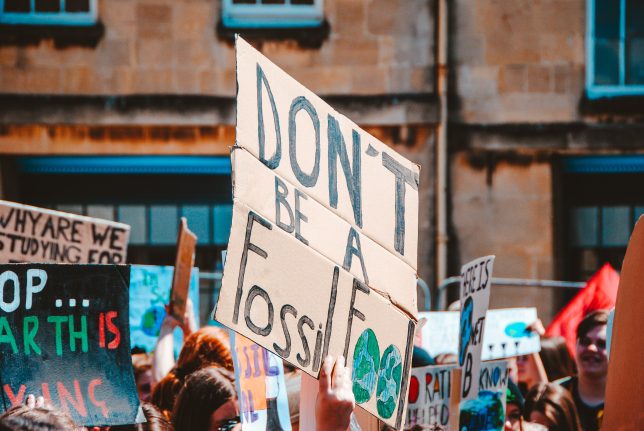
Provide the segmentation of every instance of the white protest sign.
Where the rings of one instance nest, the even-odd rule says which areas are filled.
[[[126,262],[127,246],[129,240],[130,226],[120,223],[56,211],[0,200],[0,262],[76,263],[122,264]]]
[[[527,326],[537,320],[537,313],[536,308],[512,308],[487,310],[483,340],[484,348],[482,354],[482,360],[492,360],[540,352],[540,340],[538,335],[526,330]],[[424,318],[428,321],[422,329],[422,346],[433,356],[445,353],[458,354],[459,312],[420,312],[418,318]]]
[[[359,405],[394,427],[400,428],[404,417],[408,378],[412,352],[415,323],[409,316],[343,269],[240,203],[233,205],[233,219],[222,286],[214,318],[317,378],[322,360],[329,353],[335,356],[344,355],[353,370],[354,394]]]
[[[491,360],[523,355],[527,355],[539,352],[541,348],[539,335],[527,329],[528,325],[534,323],[537,319],[537,312],[536,308],[513,308],[509,309],[500,309],[488,310],[485,325],[483,340],[484,347],[482,355],[482,361]]]
[[[419,167],[398,154],[386,145],[367,133],[299,83],[262,55],[241,38],[237,38],[237,145],[246,149],[265,165],[290,183],[304,189],[309,199],[316,200],[404,261],[413,268],[417,269],[418,199]],[[345,233],[342,242],[347,242]]]
[[[404,418],[416,312],[416,270],[418,223],[418,188],[419,168],[342,116],[238,37],[237,42],[237,141],[233,151],[233,220],[221,291],[213,318],[317,378],[325,354],[344,355],[353,370],[353,389],[357,404],[390,425],[400,429]]]
[[[479,380],[481,356],[483,347],[483,335],[485,327],[485,318],[489,302],[494,256],[485,256],[468,263],[461,268],[460,295],[461,300],[458,361],[462,368],[461,389],[461,402],[476,398],[479,390]],[[458,428],[462,430],[462,425]]]
[[[282,361],[279,357],[254,343],[250,340],[231,331],[231,348],[235,371],[235,378],[240,406],[240,414],[243,431],[261,431],[274,430],[291,431],[291,426],[289,408]]]
[[[458,354],[459,340],[459,311],[446,311],[444,312],[419,312],[419,319],[424,318],[426,322],[421,331],[421,345],[433,358],[441,354]]]
[[[493,361],[491,362],[483,362],[480,369],[479,382],[478,386],[479,390],[476,397],[461,402],[459,416],[459,429],[472,431],[475,430],[503,431],[505,421],[506,391],[507,388],[509,371],[507,365],[507,361]]]
[[[433,427],[430,429],[443,430],[448,429],[450,414],[451,371],[455,366],[429,366],[425,367],[412,368],[409,389],[407,416],[404,429],[411,429],[417,425]]]

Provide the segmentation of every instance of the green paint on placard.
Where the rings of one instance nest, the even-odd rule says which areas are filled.
[[[37,334],[39,327],[39,320],[37,316],[25,316],[23,320],[23,338],[24,350],[26,355],[30,355],[32,350],[36,354],[41,355],[41,350],[35,341],[35,335]]]
[[[76,352],[76,340],[79,339],[81,340],[81,349],[83,353],[87,353],[88,349],[87,322],[86,316],[80,316],[81,327],[79,331],[75,331],[74,324],[74,316],[69,315],[69,327],[70,349],[72,352]]]
[[[353,356],[353,372],[352,376],[353,386],[353,392],[357,403],[360,404],[370,400],[375,388],[380,358],[379,345],[375,334],[372,330],[368,328],[361,334],[356,343]]]
[[[380,363],[381,367],[378,376],[378,382],[376,395],[377,397],[377,410],[379,415],[385,419],[391,417],[395,409],[401,385],[402,367],[402,359],[399,350],[393,345],[389,345],[384,352]]]
[[[14,354],[18,354],[18,350],[15,339],[10,327],[7,318],[4,316],[0,316],[0,344],[7,343],[11,345],[12,350]]]
[[[58,356],[62,356],[62,329],[61,325],[69,320],[67,316],[47,316],[47,322],[55,324],[55,339],[56,353]]]

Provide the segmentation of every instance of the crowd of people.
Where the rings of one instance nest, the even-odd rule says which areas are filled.
[[[192,309],[190,305],[182,323],[167,315],[162,325],[154,354],[134,353],[132,357],[136,385],[146,423],[92,429],[88,431],[225,431],[240,430],[240,406],[235,385],[232,353],[228,333],[220,328],[209,326],[197,329],[192,318]],[[505,430],[596,431],[601,428],[608,363],[606,348],[607,310],[597,310],[587,315],[578,326],[576,350],[572,358],[563,338],[542,338],[540,353],[509,359],[510,375],[507,393]],[[343,431],[360,429],[352,415],[355,408],[350,371],[342,357],[326,357],[321,367],[316,405],[316,428],[321,431]],[[0,431],[31,431],[86,430],[75,425],[69,415],[44,404],[43,398],[35,394],[26,397],[26,404],[11,408],[0,417]],[[417,345],[414,350],[412,367],[454,363],[457,356],[448,354],[432,357]],[[289,400],[292,430],[299,430],[299,384],[291,385]],[[185,341],[175,363],[173,333],[176,327],[183,329]],[[300,372],[285,364],[288,381]],[[530,329],[543,336],[543,327],[538,320]],[[418,425],[413,429],[426,429]]]

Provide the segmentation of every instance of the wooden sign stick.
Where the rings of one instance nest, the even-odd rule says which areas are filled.
[[[188,229],[186,218],[182,217],[181,220],[177,243],[177,252],[170,299],[170,314],[182,323],[184,318],[190,282],[192,268],[194,265],[197,236]]]

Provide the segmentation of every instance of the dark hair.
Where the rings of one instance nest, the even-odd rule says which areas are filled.
[[[52,431],[67,431],[82,430],[83,428],[76,425],[68,414],[62,411],[43,407],[30,408],[25,405],[18,405],[8,410],[0,416],[0,423],[8,427],[12,430],[29,431],[39,431],[43,430]]]
[[[600,309],[591,312],[586,315],[579,324],[577,328],[577,340],[584,336],[594,328],[598,326],[604,325],[608,324],[609,310]]]
[[[549,428],[549,431],[582,431],[577,411],[572,397],[568,391],[558,384],[550,383],[539,383],[531,388],[525,399],[524,417],[529,420],[532,412],[537,411],[541,413],[553,423],[554,427]]]
[[[576,374],[576,366],[567,346],[566,340],[562,337],[541,338],[541,350],[539,354],[547,374],[548,381],[553,381]]]
[[[155,386],[152,392],[151,401],[169,417],[173,409],[177,396],[183,385],[186,376],[204,367],[211,366],[219,366],[234,371],[228,336],[224,330],[211,326],[200,328],[189,336],[185,341],[175,367]]]
[[[147,422],[139,424],[116,426],[110,427],[110,431],[172,431],[173,429],[171,424],[165,416],[162,411],[152,404],[145,402],[141,402],[141,408]]]
[[[189,376],[179,394],[173,412],[173,424],[176,431],[208,431],[210,424],[211,414],[227,402],[236,399],[236,391],[234,385],[234,376],[230,371],[217,367],[207,367],[194,373]]]

